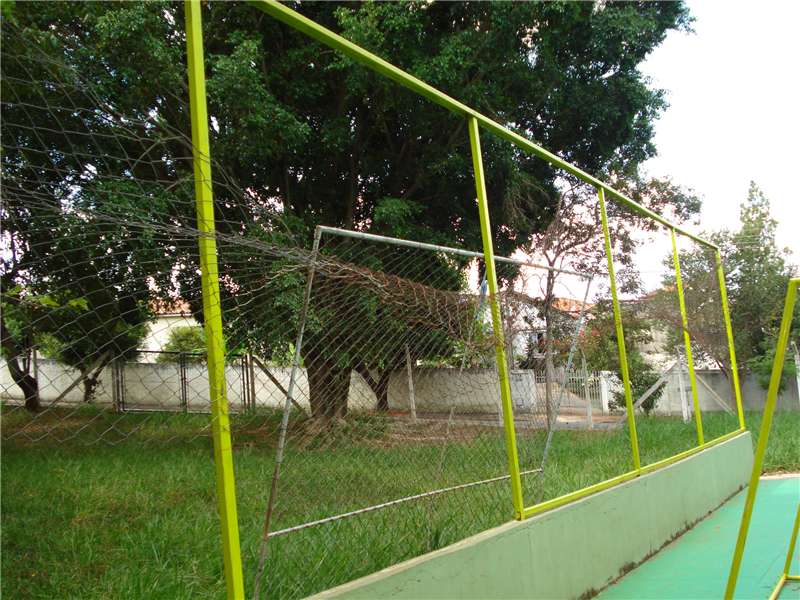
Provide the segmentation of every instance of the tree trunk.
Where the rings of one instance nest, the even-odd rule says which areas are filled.
[[[39,410],[41,405],[38,387],[38,381],[29,373],[30,363],[28,363],[28,368],[24,369],[20,367],[18,359],[20,352],[18,348],[6,326],[4,321],[0,318],[0,335],[2,347],[5,351],[7,365],[13,381],[20,388],[23,393],[26,409],[33,411]]]
[[[545,335],[545,384],[546,410],[548,426],[551,429],[554,425],[557,417],[556,410],[556,396],[554,388],[555,382],[553,360],[554,362],[553,349],[553,321],[552,316],[554,299],[553,294],[555,279],[552,271],[548,271],[546,283],[546,293],[544,303]]]
[[[96,391],[96,387],[99,382],[99,378],[96,374],[96,376],[88,377],[84,379],[84,389],[83,404],[92,403]]]
[[[100,364],[98,368],[93,375],[87,375],[84,380],[84,392],[83,403],[92,403],[96,392],[96,388],[99,383],[101,374],[104,369],[112,360],[114,356],[114,352],[109,352]]]
[[[21,370],[16,357],[12,359],[8,359],[7,362],[12,378],[16,385],[22,390],[25,401],[25,406],[28,411],[38,411],[41,406],[37,380],[31,375]]]
[[[382,412],[386,412],[389,410],[388,393],[390,379],[394,369],[390,368],[384,369],[379,369],[379,375],[377,381],[372,375],[365,364],[359,363],[355,368],[356,372],[359,373],[375,394],[377,399],[376,406],[377,411]]]
[[[312,418],[317,419],[331,420],[342,419],[346,415],[350,378],[350,369],[344,369],[332,359],[326,356],[313,347],[309,347],[305,353],[304,358],[307,370],[310,392],[310,402],[312,413]]]
[[[377,397],[377,410],[380,411],[385,412],[389,411],[388,393],[390,377],[393,371],[392,369],[384,369],[380,371],[377,389],[374,390]]]

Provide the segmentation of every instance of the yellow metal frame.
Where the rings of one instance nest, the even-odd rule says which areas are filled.
[[[526,518],[553,508],[574,500],[591,494],[635,478],[641,475],[677,462],[710,447],[742,434],[741,429],[719,437],[701,447],[696,447],[657,462],[643,466],[638,469],[570,493],[541,503],[529,508],[525,508],[522,517]]]
[[[486,275],[490,296],[490,305],[494,330],[499,381],[510,472],[514,518],[520,521],[523,517],[523,500],[520,471],[513,418],[513,409],[503,333],[502,318],[497,300],[499,291],[496,272],[483,164],[478,121],[470,115],[468,122],[475,177],[486,269]]]
[[[244,600],[244,589],[235,492],[231,437],[229,425],[225,372],[225,349],[223,340],[212,185],[202,37],[201,0],[185,1],[192,138],[193,145],[196,204],[198,221],[203,305],[206,339],[212,427],[220,521],[227,594],[229,600]]]
[[[624,391],[634,467],[635,472],[641,472],[641,467],[632,395],[623,328],[614,268],[612,248],[609,230],[604,189],[600,188],[598,193],[608,266],[617,337]]]
[[[791,280],[788,288],[767,397],[747,495],[738,537],[725,594],[725,600],[731,600],[734,594],[747,537],[772,421],[788,344],[788,340],[800,277]],[[786,580],[800,580],[800,575],[794,576],[788,575],[792,555],[797,541],[798,527],[800,527],[800,508],[799,506],[786,562],[783,573],[775,590],[770,598],[773,599],[777,597]]]
[[[800,575],[789,575],[789,571],[794,550],[796,546],[798,535],[798,530],[800,530],[800,503],[799,503],[796,517],[790,542],[784,569],[775,588],[767,600],[777,600],[782,589],[787,580],[800,581]]]
[[[599,194],[627,411],[634,471],[529,508],[524,508],[505,349],[500,337],[496,349],[515,518],[520,519],[622,482],[681,459],[744,431],[744,420],[723,274],[717,246],[685,230],[636,203],[608,185],[525,138],[411,75],[274,0],[247,0],[249,4],[449,110],[468,119],[488,285],[493,298],[498,292],[498,288],[480,142],[480,130],[484,129],[595,187]],[[710,442],[704,443],[688,334],[686,338],[700,446],[649,466],[641,467],[624,337],[612,256],[606,208],[606,194],[624,206],[671,229],[674,246],[676,232],[716,252],[724,313],[731,357],[740,429]],[[212,416],[228,598],[243,598],[241,569],[230,438],[224,376],[224,359],[215,244],[202,48],[202,32],[199,0],[186,0],[193,141],[195,148],[196,187],[203,277],[203,297],[208,343],[209,380],[212,394]],[[492,301],[491,308],[495,334],[502,336],[501,317],[496,301]],[[687,322],[681,289],[681,316],[686,330]],[[679,261],[675,250],[676,272],[679,280]]]
[[[722,306],[725,323],[731,363],[732,377],[736,399],[740,430],[745,430],[744,414],[742,404],[740,387],[734,342],[731,323],[724,275],[719,248],[715,248],[715,254],[721,297]]]
[[[693,399],[693,403],[697,428],[699,446],[704,446],[704,440],[701,415],[697,391],[697,385],[692,352],[691,341],[688,328],[688,320],[686,310],[680,271],[680,264],[674,228],[670,228],[671,239],[673,248],[674,267],[676,276],[676,285],[678,293],[685,347],[690,377],[690,381]]]

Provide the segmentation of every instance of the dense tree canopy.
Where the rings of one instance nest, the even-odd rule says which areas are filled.
[[[259,240],[285,234],[290,242],[308,246],[314,225],[325,224],[472,248],[481,247],[466,122],[249,6],[234,1],[204,4],[204,41],[219,231]],[[601,178],[636,178],[640,163],[655,154],[651,125],[665,106],[663,91],[652,89],[637,66],[671,29],[687,30],[691,19],[683,2],[301,2],[290,6]],[[52,180],[36,183],[58,203],[78,189],[85,206],[109,210],[109,202],[143,195],[149,218],[177,226],[194,224],[190,195],[189,107],[182,2],[151,1],[118,3],[24,2],[5,9],[4,41],[15,35],[30,42],[91,86],[97,105],[69,116],[95,150],[85,152],[69,127],[50,114],[59,125],[36,132],[21,127],[8,133],[15,138],[3,156],[3,172],[41,169]],[[557,206],[559,173],[549,164],[521,152],[488,134],[483,143],[496,250],[508,255],[550,224]],[[170,265],[180,264],[180,288],[199,312],[195,268],[198,253],[188,239],[161,243],[162,252],[150,262],[150,275],[169,285]],[[230,309],[261,294],[264,270],[240,268],[247,257],[222,252],[220,266]],[[48,95],[48,91],[7,82],[4,122],[14,122],[14,109],[26,114],[27,94]],[[28,219],[21,193],[4,200],[4,210]],[[122,186],[126,180],[137,182],[130,195],[109,193],[107,185]],[[21,273],[19,264],[7,264],[4,273],[10,281]],[[10,234],[25,249],[25,225]],[[125,129],[124,141],[100,134]],[[26,140],[43,152],[26,154]],[[121,154],[136,160],[116,161]]]
[[[265,204],[278,201],[283,211],[310,226],[321,223],[349,228],[374,226],[375,210],[385,198],[402,199],[417,206],[420,225],[414,237],[479,247],[467,131],[462,120],[253,8],[234,2],[208,3],[205,13],[205,46],[214,155],[231,179]],[[371,3],[302,2],[292,7],[466,103],[515,129],[591,173],[601,173],[614,164],[620,172],[631,172],[655,151],[651,141],[653,121],[665,106],[662,91],[651,89],[637,66],[671,29],[685,29],[690,21],[683,3],[659,2],[560,3],[454,2]],[[95,7],[31,2],[18,5],[16,19],[53,43],[99,87],[115,110],[181,131],[189,131],[182,3],[160,2],[101,3]],[[507,144],[489,138],[484,145],[498,251],[506,253],[527,242],[527,235],[547,224],[556,201],[554,169],[543,161],[522,155]],[[177,159],[188,158],[188,148],[173,148]]]

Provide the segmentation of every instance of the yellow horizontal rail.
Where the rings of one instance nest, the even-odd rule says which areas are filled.
[[[428,84],[280,3],[275,0],[247,0],[250,5],[259,9],[330,47],[361,63],[458,115],[474,118],[481,127],[543,159],[585,182],[603,190],[612,197],[629,208],[708,247],[716,249],[716,245],[688,232],[666,219],[647,209],[581,169]]]
[[[746,429],[742,428],[707,443],[703,446],[699,446],[649,465],[642,466],[639,471],[632,471],[616,477],[536,505],[523,509],[523,519],[545,511],[614,486],[675,462],[688,457],[710,447],[743,433]]]

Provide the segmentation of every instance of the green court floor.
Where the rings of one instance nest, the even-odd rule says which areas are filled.
[[[634,599],[723,599],[742,516],[746,495],[746,488],[660,552],[598,595],[601,600]],[[764,599],[769,597],[783,570],[800,497],[800,476],[761,479],[759,485],[736,590],[735,598],[748,599]],[[800,581],[789,581],[784,585],[779,600],[800,599]],[[800,543],[797,544],[789,574],[800,575]]]

